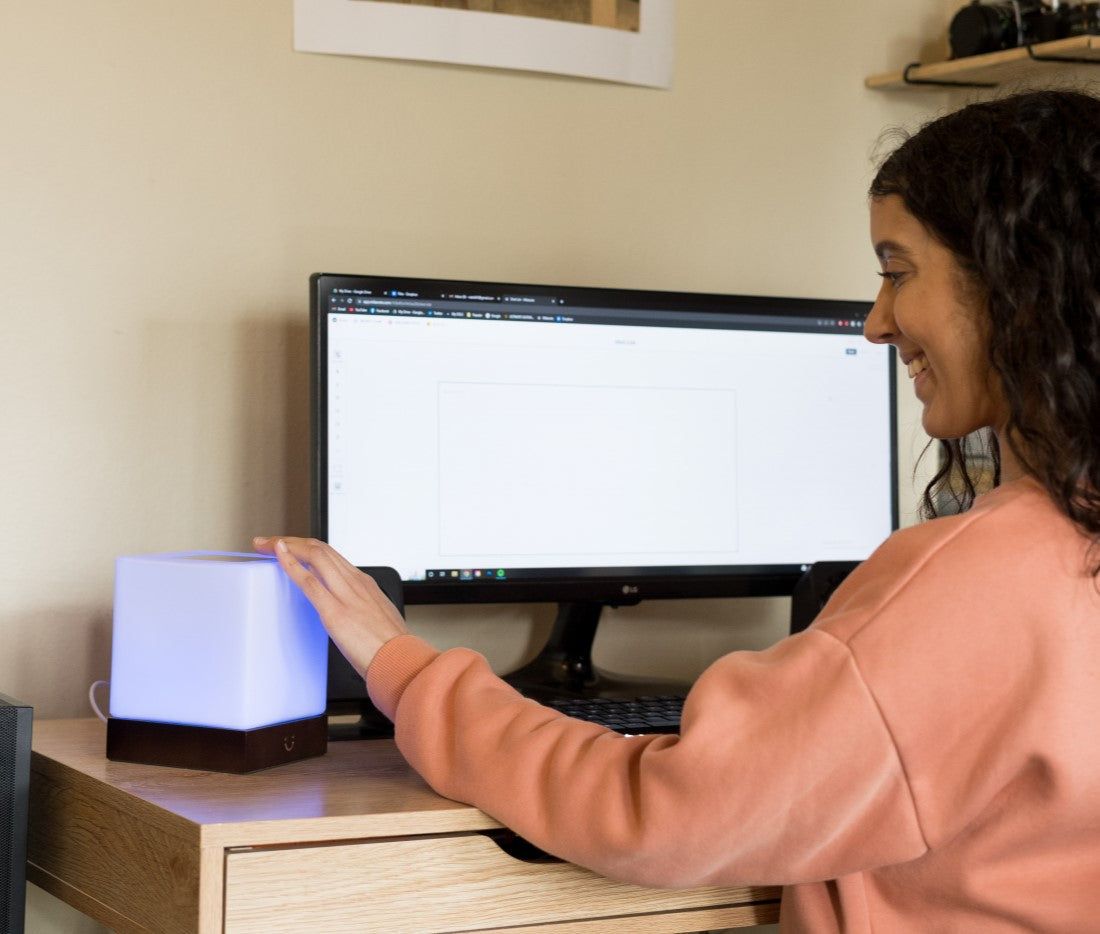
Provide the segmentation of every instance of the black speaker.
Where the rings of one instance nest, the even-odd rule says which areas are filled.
[[[0,693],[0,930],[9,934],[23,934],[25,918],[27,838],[27,822],[31,752],[32,708]]]
[[[796,585],[792,595],[790,629],[792,635],[806,629],[813,621],[824,606],[832,594],[843,581],[861,562],[855,561],[824,561],[812,564],[802,575]]]
[[[375,708],[368,695],[364,681],[342,654],[337,646],[329,640],[327,695],[327,713],[329,717],[328,740],[342,740],[393,736],[393,726],[387,718]],[[403,583],[399,573],[394,568],[379,566],[359,569],[374,579],[383,593],[404,617],[405,614]],[[339,718],[346,715],[359,718],[353,722],[340,722]]]

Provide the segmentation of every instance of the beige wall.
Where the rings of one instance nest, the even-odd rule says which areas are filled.
[[[681,0],[677,12],[675,83],[668,92],[524,73],[292,53],[291,3],[251,0],[151,3],[146,0],[5,0],[0,18],[0,283],[4,536],[0,561],[0,689],[34,704],[38,717],[85,716],[88,683],[108,677],[113,559],[120,554],[196,548],[243,549],[254,533],[307,529],[306,279],[311,271],[371,272],[868,299],[877,288],[863,205],[873,145],[883,126],[920,120],[949,102],[942,92],[894,95],[863,90],[864,75],[898,68],[941,41],[953,5],[939,0],[854,0],[841,4],[755,0]],[[785,626],[786,603],[778,600],[654,604],[609,615],[596,656],[611,667],[691,676],[722,651],[772,642]],[[549,607],[414,610],[412,625],[443,645],[472,642],[503,668],[520,661],[549,623]],[[31,900],[31,932],[85,930],[76,914],[36,891]],[[901,443],[908,477],[912,405]]]

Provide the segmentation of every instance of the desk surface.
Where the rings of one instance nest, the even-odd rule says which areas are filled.
[[[391,739],[329,743],[327,754],[244,775],[199,771],[112,761],[105,758],[106,727],[96,719],[36,721],[33,733],[34,771],[55,776],[68,770],[95,781],[125,805],[151,805],[194,825],[203,835],[203,842],[231,846],[347,838],[350,823],[364,836],[439,833],[496,829],[501,825],[474,807],[438,796],[407,764]]]
[[[117,931],[221,932],[290,930],[330,909],[317,930],[497,930],[597,931],[614,915],[616,931],[686,931],[776,920],[778,896],[776,889],[701,889],[688,892],[661,892],[610,882],[569,864],[527,865],[502,852],[483,831],[500,831],[501,825],[476,808],[440,797],[408,766],[390,739],[331,743],[327,754],[244,776],[115,762],[105,759],[105,727],[99,720],[58,720],[34,724],[28,879]],[[448,920],[445,913],[466,900],[465,913]],[[382,911],[389,912],[384,927],[372,926]],[[289,912],[288,883],[298,893]],[[424,904],[436,900],[425,922]],[[628,905],[630,925],[621,923]],[[303,878],[313,864],[315,876]],[[364,927],[364,911],[373,924]]]

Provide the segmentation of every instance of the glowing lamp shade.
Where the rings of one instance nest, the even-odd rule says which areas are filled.
[[[315,611],[274,559],[259,555],[216,552],[185,553],[118,557],[116,563],[110,713],[115,718],[244,730],[321,715],[326,707],[327,635]]]

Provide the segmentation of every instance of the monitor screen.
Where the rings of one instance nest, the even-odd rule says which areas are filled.
[[[861,337],[868,303],[348,275],[318,274],[312,277],[314,532],[360,566],[392,566],[402,576],[406,603],[540,601],[630,604],[648,598],[789,594],[804,568],[815,561],[864,559],[896,526],[894,352]]]

